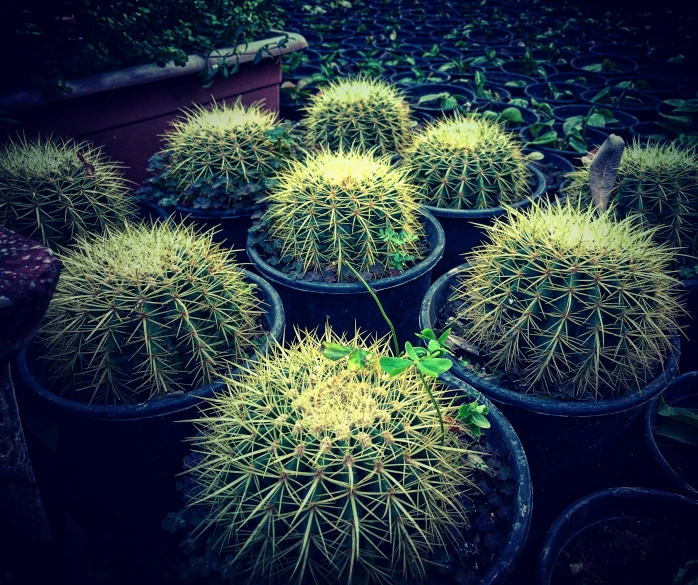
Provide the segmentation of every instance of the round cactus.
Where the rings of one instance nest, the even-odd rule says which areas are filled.
[[[226,557],[220,568],[236,581],[299,584],[307,582],[352,583],[392,582],[397,575],[423,577],[429,554],[441,551],[467,521],[459,495],[469,480],[468,451],[458,437],[457,408],[436,379],[427,382],[452,428],[441,445],[440,420],[429,396],[415,372],[388,379],[373,359],[362,370],[350,371],[345,363],[323,358],[321,340],[310,333],[288,348],[277,345],[214,397],[197,423],[200,433],[193,441],[201,460],[190,469],[189,506],[200,507],[203,520],[195,532],[209,533],[208,547]],[[350,343],[380,357],[388,352],[385,342],[367,343],[358,336]],[[324,341],[347,343],[328,331]]]
[[[190,110],[185,110],[183,117],[175,119],[164,136],[165,148],[151,164],[152,170],[160,171],[160,175],[153,181],[160,184],[172,203],[190,204],[200,198],[221,198],[224,204],[244,198],[264,188],[264,182],[270,179],[283,166],[285,158],[290,155],[290,148],[279,138],[283,134],[288,136],[289,132],[287,127],[276,122],[276,113],[264,110],[258,103],[245,108],[238,99],[233,105],[214,103],[207,107],[195,106]],[[166,193],[168,187],[177,193]]]
[[[490,356],[492,366],[511,372],[524,388],[556,390],[581,396],[607,396],[640,388],[657,372],[671,348],[671,335],[677,331],[676,318],[682,311],[678,298],[678,281],[667,271],[675,251],[653,241],[654,231],[645,229],[631,218],[617,221],[612,217],[613,209],[600,215],[591,206],[581,209],[568,201],[562,204],[542,203],[527,211],[511,210],[507,220],[498,220],[486,230],[489,241],[473,251],[451,299],[463,303],[457,318],[468,332],[468,337]]]
[[[414,124],[408,105],[397,87],[377,78],[351,78],[337,81],[329,84],[317,95],[311,96],[304,120],[307,142],[310,147],[319,147],[337,150],[354,148],[363,151],[375,149],[381,155],[393,155],[404,148],[410,143]]]
[[[683,248],[683,252],[695,253],[698,216],[698,154],[695,149],[683,149],[673,144],[642,143],[636,140],[631,146],[625,148],[618,170],[618,177],[610,199],[615,203],[616,213],[619,217],[635,216],[648,227],[657,227],[657,240],[676,248]],[[589,184],[589,164],[568,175],[570,182],[566,189],[567,193],[581,197],[585,203],[591,199]]]
[[[419,191],[419,202],[434,207],[457,209],[486,209],[521,200],[530,192],[531,173],[528,169],[518,141],[498,123],[483,117],[465,117],[456,115],[444,118],[428,126],[416,136],[413,144],[405,153],[405,161],[412,167],[412,175]]]
[[[127,195],[129,190],[120,165],[110,160],[98,149],[86,142],[79,143],[72,140],[40,139],[29,140],[23,138],[8,142],[0,151],[0,224],[48,247],[62,247],[71,245],[78,237],[92,233],[102,233],[106,228],[123,226],[125,220],[135,212],[136,206]]]
[[[140,401],[171,392],[192,390],[211,382],[226,372],[233,363],[252,349],[256,339],[262,332],[260,318],[261,310],[255,287],[233,261],[230,251],[212,242],[213,232],[197,233],[194,228],[166,224],[146,225],[127,225],[123,231],[107,231],[104,235],[78,240],[70,253],[62,256],[63,270],[40,336],[51,377],[67,388],[92,400],[107,403],[124,403]]]
[[[302,263],[304,272],[336,269],[337,279],[341,278],[344,264],[348,261],[358,270],[383,272],[393,268],[401,269],[404,264],[420,257],[419,240],[425,233],[420,222],[419,206],[414,199],[414,189],[404,170],[392,166],[388,157],[378,158],[370,154],[354,150],[338,152],[322,151],[303,161],[297,161],[277,176],[277,184],[265,200],[269,205],[261,220],[267,237],[281,240],[281,255]]]

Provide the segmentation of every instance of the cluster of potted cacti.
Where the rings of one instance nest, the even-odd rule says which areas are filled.
[[[346,25],[361,33],[346,50],[332,25],[346,7],[341,1],[326,9],[321,4],[299,7],[317,27],[323,70],[314,73],[295,123],[280,118],[262,103],[231,99],[195,104],[172,120],[149,164],[152,176],[133,193],[122,166],[89,142],[44,137],[12,139],[0,148],[0,224],[54,249],[64,268],[37,339],[15,359],[16,372],[34,405],[60,429],[59,450],[73,466],[64,478],[79,520],[98,533],[103,522],[89,511],[104,508],[123,541],[138,520],[146,540],[164,528],[184,531],[182,577],[276,583],[503,583],[524,547],[532,512],[531,480],[519,433],[536,468],[569,479],[590,468],[628,428],[647,403],[646,433],[652,452],[680,489],[695,496],[695,472],[683,469],[691,454],[664,440],[695,446],[695,391],[683,377],[661,396],[678,371],[685,306],[682,294],[695,276],[698,155],[685,141],[625,141],[610,130],[632,137],[619,98],[634,104],[638,118],[648,104],[623,85],[597,86],[634,72],[632,57],[549,44],[585,35],[566,26],[555,34],[538,34],[548,17],[503,28],[499,1],[465,26],[429,26],[420,6],[404,7],[370,31],[371,10]],[[553,529],[540,567],[548,585],[557,559],[585,546],[562,520]],[[604,497],[595,495],[568,511],[572,518],[587,504],[605,521],[609,515]],[[698,514],[694,502],[665,497],[666,505],[692,518]],[[630,508],[653,495],[618,492],[619,501]],[[671,100],[668,120],[691,110],[693,102]],[[697,559],[682,558],[674,573],[690,579]],[[442,1],[439,19],[461,14],[461,9]],[[559,189],[545,189],[552,164]],[[576,168],[555,154],[574,152]],[[419,72],[420,63],[429,68],[433,83]]]

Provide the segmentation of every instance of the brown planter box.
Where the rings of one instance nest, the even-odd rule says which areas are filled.
[[[19,132],[31,138],[37,134],[79,138],[103,146],[106,153],[127,167],[126,177],[139,184],[149,175],[146,170],[149,158],[161,148],[161,137],[170,121],[181,114],[181,109],[197,104],[208,104],[211,100],[233,102],[239,95],[245,105],[263,100],[266,108],[278,113],[281,76],[281,55],[305,48],[307,44],[303,36],[288,32],[289,39],[283,49],[270,49],[275,58],[266,57],[255,66],[252,61],[259,46],[281,39],[274,37],[250,44],[240,58],[240,70],[226,79],[217,79],[210,88],[203,88],[199,72],[215,64],[215,59],[206,60],[193,54],[185,67],[144,65],[69,81],[74,93],[48,100],[33,90],[0,96],[0,110],[21,123]],[[17,127],[6,127],[1,134],[3,140],[17,135]],[[221,48],[220,55],[232,51]]]

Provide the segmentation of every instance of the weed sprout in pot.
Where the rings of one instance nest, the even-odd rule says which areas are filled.
[[[411,338],[417,327],[419,304],[430,283],[432,269],[443,253],[444,237],[440,224],[430,215],[421,212],[416,197],[416,190],[405,169],[393,166],[388,158],[354,150],[332,151],[324,150],[310,155],[306,160],[294,162],[287,171],[279,175],[277,184],[265,200],[267,209],[251,232],[248,241],[248,254],[257,270],[275,284],[287,310],[287,322],[303,328],[315,328],[329,322],[337,332],[353,332],[357,325],[364,331],[386,334],[388,330],[374,301],[353,273],[354,269],[366,279],[393,318],[400,338]]]
[[[198,233],[192,226],[127,224],[123,231],[109,230],[103,235],[78,239],[71,251],[59,255],[64,268],[48,313],[36,340],[18,356],[15,371],[31,402],[31,409],[40,414],[58,460],[55,480],[65,498],[65,506],[78,521],[103,537],[124,540],[124,548],[136,552],[159,525],[159,511],[174,494],[172,479],[178,470],[184,447],[180,441],[192,431],[174,421],[193,416],[202,397],[211,396],[219,378],[249,358],[266,343],[266,336],[279,337],[283,327],[283,307],[273,288],[261,278],[239,268],[230,251],[213,242],[212,232]]]
[[[529,166],[517,140],[503,129],[503,125],[486,117],[455,115],[430,124],[421,132],[415,135],[414,144],[405,152],[403,160],[418,190],[418,200],[428,212],[438,218],[446,235],[446,252],[433,275],[438,276],[461,263],[461,255],[480,243],[483,231],[483,225],[505,212],[503,205],[525,206],[545,191],[544,179],[537,170]]]
[[[467,256],[468,263],[446,274],[433,285],[422,304],[421,325],[438,331],[452,326],[459,346],[451,373],[500,404],[540,467],[557,476],[582,471],[616,439],[638,415],[643,405],[662,390],[677,372],[679,349],[676,320],[682,313],[678,281],[670,272],[676,250],[655,240],[656,229],[648,229],[634,217],[618,218],[615,208],[605,209],[615,178],[608,168],[617,168],[621,157],[617,141],[612,140],[600,150],[592,170],[593,202],[587,205],[570,201],[534,203],[528,210],[514,209],[486,229],[487,241]]]

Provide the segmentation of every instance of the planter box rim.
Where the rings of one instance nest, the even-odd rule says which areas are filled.
[[[239,64],[251,63],[259,49],[265,45],[280,41],[286,34],[288,38],[285,48],[271,48],[264,58],[277,57],[306,48],[308,46],[304,37],[297,33],[273,30],[274,36],[232,48],[215,49],[207,59],[196,54],[189,54],[187,64],[181,68],[170,61],[163,68],[154,63],[132,66],[113,71],[96,74],[67,81],[67,85],[73,89],[71,93],[53,97],[47,97],[39,90],[21,90],[6,94],[0,95],[0,109],[10,112],[73,99],[98,93],[116,90],[197,73],[218,62],[224,55],[233,54],[237,50],[244,51],[239,56]]]

